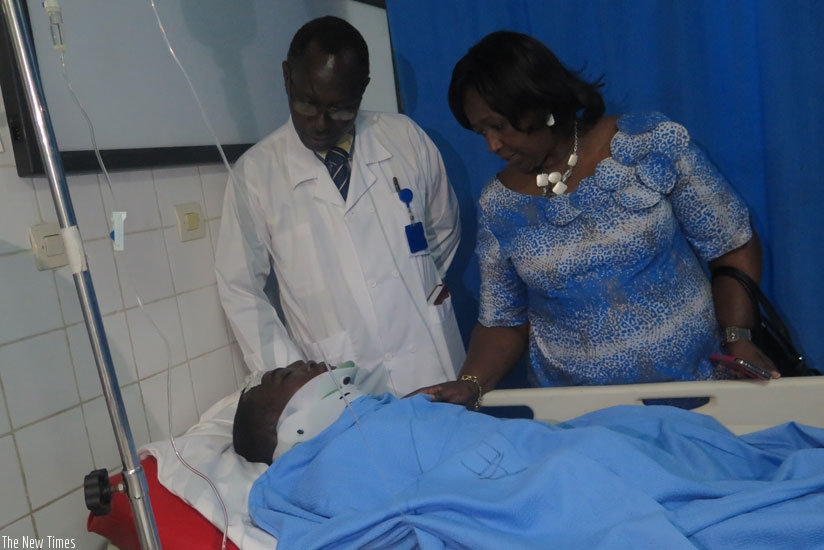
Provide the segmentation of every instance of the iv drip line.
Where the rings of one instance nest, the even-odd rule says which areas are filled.
[[[33,53],[34,49],[27,25],[22,22],[23,10],[19,1],[3,0],[3,10],[6,15],[10,41],[19,65],[27,103],[31,111],[40,151],[62,233],[70,254],[72,274],[93,352],[116,440],[124,468],[123,478],[128,489],[131,507],[136,520],[140,542],[144,548],[157,548],[159,544],[157,530],[151,508],[145,474],[138,460],[107,341],[91,275],[86,265],[79,232],[55,137]],[[58,32],[61,18],[54,18]],[[54,35],[61,42],[62,31]],[[55,5],[50,1],[50,9]]]
[[[110,176],[100,153],[92,121],[73,88],[69,76],[65,58],[66,46],[63,40],[61,9],[55,0],[48,0],[44,4],[50,20],[54,50],[59,53],[62,74],[73,101],[78,108],[87,124],[90,137],[96,158],[104,176],[115,210],[118,202],[113,189]],[[191,472],[207,482],[215,495],[222,511],[225,527],[222,531],[221,549],[226,550],[227,534],[229,522],[226,506],[215,484],[209,477],[192,466],[184,459],[176,444],[173,427],[173,416],[171,382],[172,377],[171,368],[171,346],[165,335],[145,308],[137,289],[136,285],[132,285],[134,289],[136,299],[141,310],[163,342],[166,354],[167,396],[167,414],[169,437],[170,443],[178,460]],[[129,279],[128,262],[124,262],[124,275]],[[221,149],[221,156],[225,157]]]
[[[170,443],[176,456],[183,465],[193,473],[206,481],[215,493],[223,512],[224,522],[228,530],[228,513],[224,503],[216,487],[210,478],[189,464],[182,456],[177,447],[174,437],[171,386],[171,346],[163,331],[158,326],[146,310],[135,285],[133,284],[136,299],[141,310],[163,342],[166,354],[167,393],[168,425]],[[102,171],[104,173],[113,203],[117,210],[117,200],[114,193],[109,176],[99,152],[94,136],[93,126],[85,110],[72,89],[66,70],[62,53],[61,55],[61,63],[63,67],[67,85],[76,104],[81,111],[88,124],[95,152]],[[128,261],[124,263],[124,276],[129,279]],[[223,535],[222,550],[226,549],[226,533],[224,529]]]
[[[210,134],[214,140],[223,163],[226,167],[233,182],[237,183],[229,162],[219,141],[218,137],[205,113],[205,110],[188,74],[180,61],[171,44],[168,38],[167,33],[156,7],[154,0],[149,0],[159,28],[164,41],[173,59],[182,73],[186,81],[201,114],[201,116]]]
[[[154,0],[149,0],[165,43],[175,62],[183,74],[200,111],[202,118],[214,140],[223,162],[236,189],[240,188],[237,180],[220,143],[219,139],[211,125],[196,91],[187,72],[178,58],[168,38],[166,31],[156,7]],[[401,276],[404,286],[411,300],[427,331],[445,375],[449,378],[446,367],[426,317],[415,299],[412,291],[403,275],[389,243],[388,237],[378,214],[377,216],[378,222],[385,241],[390,249],[390,254],[394,264]],[[365,444],[370,456],[376,456],[375,450],[371,445],[367,436],[363,431],[362,427],[348,397],[336,380],[332,377],[341,396],[353,417]],[[378,467],[378,472],[388,492],[393,499],[397,498],[389,483],[384,471]],[[328,372],[332,367],[321,348],[320,353]],[[397,506],[400,511],[401,520],[409,526],[409,521],[401,506]],[[378,211],[370,190],[369,197],[376,212]],[[395,389],[391,374],[387,369],[390,385]],[[226,531],[228,531],[228,520],[226,520],[226,529],[224,533],[224,550],[225,550]],[[268,242],[267,247],[270,254],[274,256],[271,246]],[[206,477],[212,487],[217,495],[217,490]],[[168,412],[171,416],[171,404]],[[226,514],[225,505],[222,511]],[[170,392],[167,398],[171,399]],[[192,469],[187,463],[187,468]]]
[[[366,448],[371,457],[376,457],[376,451],[371,445],[368,437],[361,426],[358,416],[354,409],[350,400],[348,392],[345,392],[343,387],[339,382],[336,377],[331,375],[332,367],[328,361],[326,356],[322,349],[320,349],[320,354],[324,364],[340,395],[350,413],[359,432]],[[400,513],[401,520],[408,525],[411,525],[395,493],[392,489],[391,485],[382,467],[375,468],[388,494],[389,494]]]
[[[224,164],[235,187],[240,187],[230,166],[219,140],[211,125],[189,76],[173,49],[156,8],[154,0],[149,0],[155,15],[165,43],[176,63],[184,75],[206,125],[214,140]],[[405,278],[401,275],[406,290],[415,305],[416,311],[421,318],[432,342],[442,368],[447,376],[446,369],[428,322],[416,301],[412,292]],[[336,386],[347,407],[352,414],[366,446],[371,456],[376,456],[375,451],[371,446],[368,439],[361,426],[348,398],[340,385],[335,381]],[[392,490],[383,470],[379,468],[379,474],[386,487],[388,493],[395,499],[395,494]],[[383,236],[388,245],[388,237],[379,216],[377,216]],[[321,355],[327,370],[331,370],[331,366],[321,348]],[[403,522],[410,525],[402,507],[398,507]],[[390,251],[393,261],[399,273],[403,274],[391,250]],[[391,372],[387,371],[390,378],[390,383],[394,390],[394,384],[391,377]],[[269,243],[266,244],[270,254],[274,255]],[[370,190],[369,195],[374,208],[374,200]],[[226,536],[224,531],[224,542]]]
[[[217,148],[230,177],[237,190],[239,184],[224,152],[217,135],[209,121],[195,88],[188,74],[176,54],[168,38],[166,31],[156,7],[154,0],[149,0],[165,43],[175,62],[183,74],[199,109],[202,118],[215,142]],[[368,193],[378,221],[384,240],[389,248],[390,255],[403,283],[406,291],[414,305],[417,313],[425,327],[445,376],[449,379],[450,375],[430,327],[428,320],[421,309],[408,283],[403,275],[403,271],[398,264],[381,220],[370,189]],[[267,249],[272,258],[276,256],[271,248],[271,243],[266,243]],[[392,380],[391,372],[387,370],[392,388],[396,393],[396,389]]]
[[[112,200],[116,202],[111,180],[102,158],[96,141],[93,124],[72,87],[65,61],[66,46],[63,41],[62,16],[56,0],[46,0],[43,7],[47,7],[55,49],[60,55],[60,61],[64,79],[74,101],[86,121],[97,161],[104,175]],[[217,488],[210,478],[190,465],[183,457],[176,446],[173,429],[171,377],[171,347],[166,337],[145,309],[135,286],[135,294],[140,308],[164,343],[167,361],[167,399],[169,439],[177,458],[187,469],[207,482],[218,499],[224,518],[223,538],[221,548],[225,550],[228,530],[228,512]],[[176,54],[170,42],[154,1],[149,0],[163,39],[173,59],[183,74],[207,128],[215,142],[221,158],[235,187],[239,188],[238,182],[189,76]],[[421,318],[435,349],[439,363],[447,376],[445,364],[426,317],[415,299],[413,293],[406,280],[402,277],[403,284],[413,303],[417,313]],[[335,384],[354,420],[370,455],[374,457],[376,453],[362,427],[348,397],[334,377]],[[389,495],[396,498],[384,471],[380,468],[379,473]],[[388,245],[388,238],[380,216],[377,216],[379,227]],[[410,524],[402,507],[398,506],[402,522]],[[390,254],[397,271],[402,272],[390,246]],[[328,371],[331,371],[331,366],[321,349],[321,355]],[[394,388],[391,372],[388,371],[390,385]],[[369,194],[374,207],[374,198]]]

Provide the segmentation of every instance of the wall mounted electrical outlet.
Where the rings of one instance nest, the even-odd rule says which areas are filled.
[[[206,224],[202,214],[200,204],[195,202],[176,205],[174,207],[177,220],[177,225],[181,241],[183,242],[205,237],[205,228]]]
[[[30,230],[30,240],[35,257],[37,268],[39,270],[55,269],[67,265],[68,261],[64,242],[60,227],[58,223],[48,223],[31,226]]]

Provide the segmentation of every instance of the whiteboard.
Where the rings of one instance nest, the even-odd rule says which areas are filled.
[[[160,23],[149,0],[62,0],[61,5],[66,47],[65,60],[67,79],[92,122],[97,145],[102,150],[139,150],[147,154],[147,165],[152,163],[145,149],[170,148],[240,144],[245,147],[268,135],[287,120],[289,115],[281,68],[292,37],[297,29],[310,19],[327,14],[343,17],[360,30],[369,45],[371,77],[361,108],[397,112],[396,89],[385,9],[353,0],[153,0]],[[26,0],[35,52],[46,101],[58,146],[66,161],[66,153],[88,151],[93,147],[88,125],[70,93],[58,53],[53,50],[49,22],[40,0]],[[164,154],[163,164],[176,163],[174,150]],[[161,24],[171,46],[171,52],[164,41]],[[187,163],[187,155],[180,154],[179,163]],[[183,69],[175,61],[172,50]]]

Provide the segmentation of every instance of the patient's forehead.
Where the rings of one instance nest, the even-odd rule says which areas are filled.
[[[266,422],[272,421],[276,422],[286,405],[293,395],[309,381],[326,370],[326,366],[322,363],[298,361],[284,368],[275,369],[265,372],[260,379],[260,383],[245,391],[242,399],[253,405],[260,415],[264,415]]]

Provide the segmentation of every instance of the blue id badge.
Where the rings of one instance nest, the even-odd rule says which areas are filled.
[[[398,182],[398,178],[392,178],[392,181],[395,185],[395,189],[398,193],[398,197],[406,206],[406,211],[409,212],[409,220],[411,223],[405,227],[406,231],[406,241],[409,245],[409,252],[416,254],[430,247],[426,240],[426,235],[423,230],[423,223],[415,221],[415,217],[412,213],[412,200],[413,194],[411,189],[402,189]]]
[[[402,202],[406,204],[411,223],[405,226],[405,230],[410,252],[413,254],[427,250],[428,246],[422,222],[416,222],[411,209],[411,203],[413,199],[413,194],[412,190],[407,188],[401,189],[397,178],[393,177],[393,182],[399,198]]]
[[[425,235],[423,226],[421,222],[416,222],[405,226],[406,235],[411,254],[414,254],[420,252],[428,248],[428,244]]]

